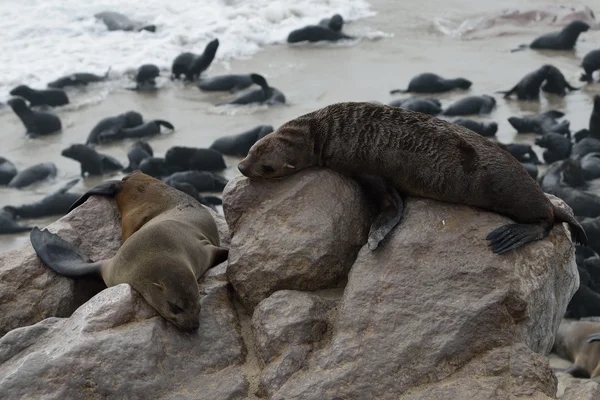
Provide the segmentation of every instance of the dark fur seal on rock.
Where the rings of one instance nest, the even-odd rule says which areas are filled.
[[[504,150],[508,152],[520,162],[523,163],[541,164],[537,155],[534,151],[531,145],[524,143],[503,144],[498,142],[497,145]]]
[[[339,14],[335,14],[330,18],[326,18],[322,19],[319,23],[319,25],[327,27],[333,31],[336,32],[341,32],[342,26],[343,28],[344,22],[343,17]]]
[[[406,90],[396,89],[390,91],[390,94],[414,92],[415,93],[442,93],[457,89],[467,90],[471,87],[472,82],[464,78],[460,78],[446,79],[434,73],[422,73],[412,78]]]
[[[533,49],[564,50],[573,50],[580,34],[589,30],[590,26],[585,22],[580,20],[576,20],[571,22],[560,31],[546,34],[540,36],[530,43],[529,47]],[[521,45],[519,48],[512,50],[513,52],[524,49],[528,45]]]
[[[40,163],[32,166],[21,171],[16,174],[8,184],[8,187],[21,188],[32,184],[38,181],[45,180],[45,179],[55,177],[57,173],[57,169],[54,163],[50,162],[45,163]]]
[[[77,86],[86,85],[90,83],[104,81],[108,76],[111,69],[110,67],[106,73],[102,76],[89,73],[74,73],[60,78],[47,84],[48,87],[56,89],[61,89],[65,87],[72,86]]]
[[[507,91],[500,91],[496,93],[504,94],[504,99],[516,94],[519,100],[525,100],[532,101],[539,100],[539,94],[542,83],[547,79],[552,67],[551,65],[547,64],[524,76],[514,87]]]
[[[118,181],[107,181],[88,191],[72,207],[77,207],[93,195],[115,197],[121,215],[122,229],[122,244],[114,258],[93,262],[72,244],[52,233],[33,228],[30,237],[33,248],[46,265],[59,274],[75,278],[91,275],[101,277],[108,287],[128,282],[164,318],[181,330],[196,330],[199,326],[200,296],[197,281],[208,269],[227,259],[228,250],[221,247],[216,223],[208,210],[188,195],[138,171]]]
[[[23,99],[16,97],[11,99],[7,102],[26,128],[26,134],[31,137],[36,137],[60,132],[62,128],[62,123],[58,116],[52,113],[44,111],[34,111],[29,108]]]
[[[28,101],[30,106],[41,106],[45,105],[50,106],[60,106],[70,103],[67,95],[63,90],[59,89],[36,90],[24,85],[19,85],[10,91],[10,95],[21,97]]]
[[[258,140],[270,133],[275,129],[270,125],[260,125],[254,128],[236,135],[226,136],[218,139],[213,142],[209,148],[217,151],[225,155],[242,157],[246,156],[251,146]]]
[[[334,42],[343,39],[354,39],[354,37],[346,35],[340,31],[334,31],[329,26],[317,25],[309,25],[302,28],[294,30],[288,35],[287,42],[289,43],[310,42],[312,43],[322,41],[327,41]]]
[[[261,88],[242,95],[234,100],[228,102],[217,104],[218,105],[236,105],[259,104],[263,104],[272,105],[281,103],[282,105],[286,101],[283,93],[277,89],[269,86],[265,78],[258,74],[251,74],[251,78],[253,82],[261,87]]]
[[[462,126],[471,130],[483,136],[488,137],[493,137],[497,133],[498,127],[497,123],[493,122],[486,123],[464,118],[460,118],[453,121],[454,124]]]
[[[581,66],[584,70],[585,73],[580,77],[580,81],[587,82],[593,82],[593,74],[595,71],[600,69],[600,49],[596,49],[589,52],[585,55],[582,61]]]
[[[496,107],[496,101],[494,97],[487,95],[483,95],[481,96],[467,96],[455,102],[442,112],[442,114],[448,116],[471,115],[478,115],[489,114]]]
[[[397,108],[366,103],[336,103],[283,124],[279,129],[260,140],[250,149],[248,156],[239,163],[238,168],[245,176],[262,179],[274,179],[283,177],[312,166],[324,166],[350,174],[371,174],[387,179],[391,185],[405,195],[431,198],[443,201],[474,206],[510,217],[516,222],[494,229],[487,237],[494,252],[500,254],[519,247],[526,243],[546,237],[556,222],[568,222],[574,243],[587,243],[585,233],[569,209],[555,206],[517,160],[494,143],[467,129],[433,117]]]
[[[215,191],[222,192],[228,182],[227,179],[207,171],[199,171],[194,170],[190,171],[176,172],[165,178],[163,181],[172,187],[176,183],[187,183],[194,187],[197,192],[210,192]]]
[[[177,172],[190,170],[207,171],[216,171],[225,169],[226,165],[221,153],[212,149],[198,148],[178,146],[174,146],[167,151],[165,155],[166,164],[171,172]]]
[[[183,53],[177,56],[173,62],[171,70],[172,72],[171,79],[180,79],[181,75],[184,75],[187,81],[192,81],[199,78],[200,74],[210,66],[216,54],[219,44],[219,39],[214,39],[206,45],[205,49],[202,55],[198,55],[188,52]]]
[[[0,209],[0,234],[11,234],[24,232],[33,230],[31,226],[20,226],[16,220],[16,215],[10,210],[4,209]]]
[[[251,74],[233,74],[229,75],[223,75],[210,78],[201,79],[197,86],[200,89],[204,91],[227,91],[234,93],[247,88],[253,84]]]
[[[150,145],[146,142],[142,140],[138,140],[131,146],[128,152],[127,157],[128,155],[129,165],[122,172],[132,172],[138,169],[141,163],[144,159],[149,158],[153,156],[153,151]]]
[[[108,117],[103,119],[97,123],[88,136],[86,143],[87,145],[100,143],[103,139],[103,137],[114,137],[119,134],[120,131],[125,128],[132,128],[143,124],[143,119],[140,113],[133,111],[129,111],[114,117]]]
[[[408,110],[419,112],[430,115],[435,116],[442,112],[441,103],[438,99],[432,98],[428,98],[410,97],[410,98],[398,100],[395,100],[389,103],[390,106],[397,107]]]
[[[566,96],[566,90],[572,91],[579,90],[579,88],[573,87],[567,82],[565,77],[559,69],[551,65],[549,69],[547,79],[543,86],[541,88],[544,92],[558,95],[562,97]]]
[[[11,180],[17,173],[17,170],[13,163],[3,157],[0,157],[0,185],[7,185]]]
[[[563,121],[559,123],[557,119],[564,117],[564,113],[554,110],[550,110],[535,116],[517,117],[512,117],[508,118],[508,122],[516,129],[518,133],[533,133],[552,132],[568,134],[570,131],[569,127],[570,125],[569,121]]]
[[[548,150],[543,152],[544,161],[549,164],[561,160],[568,158],[570,156],[572,145],[570,139],[558,133],[548,133],[541,135],[536,135],[535,144]]]
[[[81,194],[68,192],[72,187],[79,182],[79,179],[74,179],[55,192],[34,203],[26,204],[19,206],[6,206],[4,208],[19,218],[39,218],[58,215],[65,215],[69,210],[72,204],[81,197]]]
[[[81,165],[81,176],[84,177],[87,175],[92,176],[100,176],[107,172],[121,170],[123,167],[120,162],[111,156],[99,153],[89,146],[82,144],[74,144],[60,152],[62,156],[78,161]]]

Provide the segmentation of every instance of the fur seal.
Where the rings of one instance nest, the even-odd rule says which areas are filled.
[[[251,146],[258,140],[270,133],[275,129],[270,125],[260,125],[256,127],[236,135],[222,137],[214,141],[209,148],[217,151],[225,155],[241,157],[245,157],[247,154]]]
[[[190,170],[207,171],[218,171],[226,168],[225,162],[221,153],[212,149],[187,147],[179,146],[174,146],[165,152],[165,160],[167,168],[172,172],[177,172]]]
[[[467,128],[483,136],[488,137],[493,137],[497,133],[498,127],[497,122],[492,122],[486,123],[464,118],[459,118],[455,120],[454,119],[453,123]]]
[[[105,12],[100,12],[94,15],[94,17],[102,21],[106,26],[109,31],[115,31],[119,30],[124,31],[141,31],[143,30],[151,32],[156,32],[156,25],[145,25],[141,23],[133,21],[125,15],[117,12],[111,11],[103,11]]]
[[[596,335],[600,334],[600,322],[580,320],[581,321],[569,320],[562,320],[556,335],[553,349],[556,353],[574,363],[574,365],[565,371],[575,377],[584,378],[592,378],[600,375],[600,343],[595,343],[593,339]]]
[[[543,148],[548,149],[543,154],[544,161],[549,164],[553,163],[553,162],[565,159],[569,157],[571,152],[572,146],[570,139],[558,133],[548,133],[541,135],[536,135],[535,144]]]
[[[588,136],[596,139],[600,139],[600,96],[595,94],[594,99],[594,103],[592,112],[590,116],[589,123],[589,132]]]
[[[600,151],[595,153],[589,153],[580,159],[581,167],[585,180],[591,180],[595,179],[600,178]]]
[[[530,144],[522,143],[503,144],[498,142],[497,145],[504,150],[508,152],[520,162],[522,163],[541,164],[537,155]]]
[[[35,111],[30,109],[22,98],[16,97],[11,99],[7,102],[26,128],[26,135],[34,138],[39,136],[53,134],[62,131],[62,123],[58,116],[50,112],[42,111]]]
[[[84,144],[74,144],[60,152],[62,156],[78,161],[81,165],[81,176],[100,176],[107,172],[121,170],[123,167],[120,162],[113,157],[103,154],[97,152],[92,148]]]
[[[407,93],[411,92],[418,93],[442,93],[457,89],[467,90],[471,87],[472,82],[462,77],[450,79],[446,79],[434,73],[422,73],[412,78],[406,90],[398,89],[391,90],[389,94],[402,93]]]
[[[81,197],[81,194],[75,193],[70,193],[69,190],[79,182],[79,179],[74,179],[53,193],[34,203],[26,204],[18,206],[5,206],[4,209],[9,211],[14,215],[20,218],[39,218],[58,215],[65,215],[73,203]]]
[[[254,83],[251,77],[251,74],[232,74],[228,75],[223,75],[210,78],[201,79],[197,86],[201,91],[227,91],[234,93],[247,88]]]
[[[342,26],[343,28],[344,22],[343,17],[339,14],[335,14],[330,18],[325,18],[320,21],[318,25],[324,26],[329,28],[330,29],[335,32],[341,32]]]
[[[262,88],[258,89],[245,94],[231,101],[223,103],[217,104],[218,106],[225,105],[236,105],[259,104],[268,104],[266,105],[283,104],[286,100],[284,94],[276,88],[269,86],[265,78],[261,75],[252,73],[250,76],[253,82]]]
[[[507,91],[499,91],[495,93],[504,94],[503,98],[508,98],[516,93],[518,100],[531,101],[539,100],[539,94],[542,83],[547,79],[552,67],[550,64],[546,64],[536,70],[525,75],[514,87]]]
[[[7,185],[17,173],[17,170],[13,163],[3,157],[0,157],[0,185]]]
[[[83,86],[95,82],[100,82],[105,80],[108,76],[111,69],[112,68],[108,68],[107,72],[103,76],[97,75],[90,73],[74,73],[60,78],[47,84],[48,87],[56,89],[61,89],[65,87],[72,86]]]
[[[153,156],[153,151],[150,145],[146,142],[142,140],[137,140],[139,141],[134,142],[130,148],[127,155],[128,156],[129,164],[126,168],[121,171],[130,173],[135,170],[139,169],[141,162],[145,159]]]
[[[579,90],[579,88],[573,87],[567,82],[565,77],[559,69],[551,65],[549,70],[546,81],[541,88],[544,92],[558,95],[562,97],[566,96],[566,90],[572,91]]]
[[[10,91],[10,95],[21,97],[28,101],[30,106],[41,106],[45,105],[50,106],[60,106],[70,103],[67,94],[61,89],[36,90],[24,85],[19,85]]]
[[[441,103],[438,99],[432,98],[427,98],[411,97],[406,99],[395,100],[389,103],[390,106],[397,107],[408,110],[419,112],[430,115],[434,116],[439,114],[442,112]]]
[[[166,176],[170,174],[170,170],[167,166],[165,159],[160,157],[147,157],[140,162],[139,166],[139,170],[145,174],[153,177],[158,178]]]
[[[124,128],[132,128],[143,124],[143,119],[140,113],[133,111],[128,111],[128,112],[112,117],[104,118],[96,124],[88,136],[86,143],[87,145],[100,143],[104,137],[113,137],[118,134]]]
[[[189,171],[176,172],[170,175],[162,181],[173,187],[175,183],[183,183],[190,184],[197,192],[210,192],[215,191],[222,192],[228,182],[227,179],[207,171],[202,171],[193,170]]]
[[[45,163],[39,163],[25,169],[17,173],[8,184],[8,187],[17,188],[21,188],[46,179],[55,177],[57,173],[57,169],[54,163],[50,162]]]
[[[575,46],[577,40],[580,34],[589,30],[590,26],[586,22],[579,20],[574,20],[558,32],[554,32],[543,35],[535,39],[529,46],[530,48],[535,49],[564,50],[572,50]]]
[[[584,70],[584,74],[580,77],[580,81],[587,82],[593,82],[593,73],[600,69],[600,49],[596,49],[589,52],[585,55],[582,61],[581,66]]]
[[[572,153],[572,157],[579,159],[587,154],[596,152],[600,152],[600,140],[595,138],[587,137],[582,139],[573,146]]]
[[[508,118],[508,122],[516,129],[518,133],[532,133],[553,132],[565,134],[570,133],[570,125],[569,121],[558,122],[557,119],[564,117],[564,113],[554,110],[550,110],[534,116],[518,117],[512,117]]]
[[[199,55],[189,52],[182,53],[176,57],[172,64],[171,72],[172,70],[171,79],[180,79],[181,74],[185,76],[185,80],[189,81],[193,81],[199,78],[200,74],[210,66],[216,54],[219,44],[219,39],[214,39],[206,45],[203,54]]]
[[[345,34],[340,31],[332,30],[329,26],[317,25],[309,25],[302,28],[294,30],[288,35],[287,40],[288,43],[310,42],[313,43],[323,41],[333,42],[344,39],[354,39],[354,37]]]
[[[556,222],[568,222],[574,243],[587,243],[585,232],[569,210],[554,205],[516,159],[489,140],[463,127],[423,114],[392,107],[360,102],[349,102],[335,104],[301,116],[284,124],[277,130],[257,142],[238,166],[241,173],[250,178],[274,179],[283,177],[312,166],[323,166],[349,174],[372,174],[388,180],[403,195],[424,197],[477,207],[510,217],[517,223],[500,226],[486,236],[494,253],[501,254],[529,242],[546,237]]]
[[[448,116],[471,115],[478,115],[489,114],[496,107],[496,101],[494,97],[487,95],[480,96],[467,96],[451,104],[447,109],[442,112],[442,114]]]
[[[122,227],[122,244],[114,258],[93,262],[74,246],[47,230],[33,229],[30,235],[33,248],[46,265],[58,274],[75,278],[90,275],[100,276],[108,287],[124,283],[130,284],[162,316],[181,330],[198,330],[199,324],[200,298],[197,281],[208,269],[227,259],[228,250],[220,246],[220,241],[216,223],[208,210],[194,199],[156,179],[137,171],[119,181],[107,181],[90,190],[74,203],[73,209],[94,195],[115,197],[121,215]]]
[[[136,86],[132,88],[126,88],[129,90],[139,90],[156,89],[156,83],[155,79],[160,75],[160,71],[158,67],[154,64],[142,64],[137,70],[133,79],[136,83]]]
[[[9,210],[4,208],[0,210],[0,234],[11,234],[25,232],[34,229],[30,226],[20,226],[16,220],[16,216]]]
[[[171,123],[163,120],[153,120],[142,124],[128,128],[124,127],[117,131],[107,132],[106,131],[99,136],[99,140],[102,142],[106,142],[126,139],[129,138],[144,138],[154,136],[161,134],[161,125],[171,130],[175,129]]]

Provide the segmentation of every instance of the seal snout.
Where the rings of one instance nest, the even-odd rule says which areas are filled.
[[[238,169],[243,175],[247,176],[248,168],[248,166],[243,163],[240,162],[238,165]]]

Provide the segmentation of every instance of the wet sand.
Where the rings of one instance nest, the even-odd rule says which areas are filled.
[[[143,94],[118,88],[101,102],[91,102],[96,93],[107,89],[92,84],[86,89],[69,91],[72,102],[91,103],[80,107],[68,106],[56,109],[63,122],[63,133],[47,138],[25,139],[23,125],[9,108],[0,109],[0,139],[3,144],[0,155],[9,159],[20,169],[42,162],[53,161],[60,172],[54,181],[37,184],[20,190],[0,188],[0,206],[21,204],[36,201],[80,174],[79,164],[60,155],[61,150],[74,143],[84,143],[90,130],[100,119],[130,110],[140,111],[146,120],[159,118],[172,122],[176,128],[174,133],[149,139],[156,155],[162,156],[167,149],[175,145],[205,147],[221,136],[239,133],[260,124],[271,124],[276,128],[286,121],[329,104],[342,101],[379,101],[383,103],[410,95],[389,95],[390,89],[405,88],[412,76],[424,72],[434,72],[448,78],[462,76],[474,82],[469,92],[457,91],[437,96],[444,107],[467,94],[490,94],[497,98],[497,108],[487,118],[473,118],[499,123],[498,140],[504,143],[519,142],[533,143],[534,135],[517,135],[506,119],[511,116],[534,114],[551,109],[563,111],[571,122],[572,131],[587,127],[594,95],[600,93],[600,83],[585,85],[579,81],[581,58],[588,52],[600,46],[600,30],[583,33],[574,52],[526,51],[510,53],[511,49],[522,43],[529,43],[536,35],[558,29],[540,26],[525,34],[469,40],[444,36],[432,28],[433,17],[463,18],[476,14],[511,7],[532,7],[536,5],[561,3],[535,1],[475,2],[464,0],[424,0],[399,3],[393,0],[376,0],[372,2],[377,16],[347,24],[344,29],[349,35],[376,29],[394,36],[376,40],[363,39],[351,44],[319,44],[295,46],[281,45],[269,47],[246,60],[239,60],[226,64],[218,62],[210,67],[208,74],[259,72],[264,75],[271,85],[284,92],[289,104],[272,107],[214,107],[216,103],[233,98],[230,94],[201,92],[196,86],[168,82],[168,71],[163,71],[162,88],[155,93]],[[564,98],[543,94],[539,103],[503,99],[496,91],[509,89],[526,74],[546,63],[557,66],[573,86],[583,86],[582,90],[571,93]],[[126,153],[132,141],[97,146],[97,151],[112,155],[127,165]],[[0,236],[0,252],[25,242],[29,235],[25,234]],[[81,192],[103,180],[117,178],[123,174],[83,179],[72,191]],[[237,159],[226,158],[229,167],[223,175],[230,178],[237,175]],[[58,218],[52,218],[21,223],[44,226]],[[116,83],[122,87],[130,85],[122,81]]]

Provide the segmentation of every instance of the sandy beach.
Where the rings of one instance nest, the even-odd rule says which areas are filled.
[[[287,97],[287,105],[270,107],[214,107],[221,101],[232,98],[232,95],[203,93],[197,87],[168,81],[168,70],[162,72],[161,89],[153,93],[138,93],[125,90],[125,81],[119,80],[120,89],[114,90],[101,102],[89,101],[95,90],[105,90],[99,85],[91,85],[86,89],[69,91],[73,105],[55,109],[63,122],[63,133],[46,138],[32,139],[25,138],[23,125],[8,107],[0,108],[0,139],[3,144],[0,155],[10,160],[20,169],[42,162],[54,162],[60,171],[56,179],[21,189],[0,188],[0,205],[16,205],[36,201],[79,175],[79,164],[60,155],[61,150],[74,143],[83,143],[91,129],[100,119],[130,110],[140,111],[146,120],[158,118],[169,121],[177,127],[174,133],[149,139],[156,155],[163,155],[166,150],[174,145],[206,147],[221,136],[239,133],[260,124],[270,124],[276,128],[288,120],[332,103],[343,101],[378,101],[385,103],[402,96],[388,94],[391,89],[406,87],[411,77],[423,72],[434,72],[446,77],[466,77],[474,83],[468,94],[492,94],[499,90],[507,90],[526,74],[547,63],[553,64],[563,72],[570,83],[583,88],[564,97],[541,95],[541,102],[526,103],[514,100],[505,100],[496,93],[497,107],[488,118],[476,118],[499,123],[498,140],[504,143],[519,142],[533,143],[534,135],[517,135],[506,119],[515,115],[535,114],[551,109],[563,111],[571,122],[572,132],[587,127],[594,94],[600,93],[600,84],[583,85],[579,80],[581,58],[600,44],[600,30],[591,30],[581,36],[574,52],[547,52],[527,50],[510,54],[510,49],[528,42],[538,34],[558,29],[545,27],[532,28],[530,33],[470,40],[445,36],[432,28],[432,21],[439,16],[458,19],[507,7],[532,7],[560,2],[526,1],[485,2],[426,0],[399,3],[392,0],[373,0],[372,5],[378,15],[347,24],[344,29],[350,35],[375,29],[390,35],[376,40],[364,38],[351,44],[279,45],[267,47],[250,58],[226,63],[216,62],[207,70],[207,75],[256,72],[263,74],[271,85],[281,90]],[[97,146],[97,151],[114,156],[126,165],[130,141]],[[25,234],[0,236],[0,251],[4,251],[26,241],[29,235]],[[103,180],[117,178],[121,173],[102,177],[82,179],[72,191],[81,192]],[[437,96],[444,107],[467,94],[462,91]],[[228,179],[237,176],[237,159],[226,158],[229,168],[223,173]],[[57,218],[21,222],[44,227]],[[77,107],[78,101],[89,104]]]

